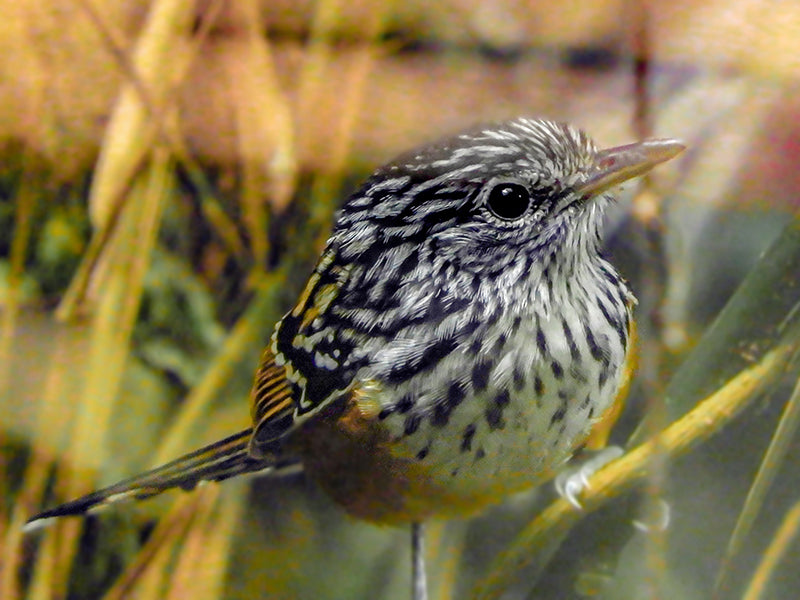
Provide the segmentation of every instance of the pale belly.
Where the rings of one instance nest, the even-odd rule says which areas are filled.
[[[466,357],[455,352],[443,359],[438,372],[416,380],[418,387],[400,386],[391,390],[394,409],[351,428],[353,435],[341,435],[349,426],[336,425],[345,453],[334,447],[318,447],[312,452],[325,454],[327,458],[314,457],[310,470],[337,500],[358,517],[384,522],[405,522],[436,516],[467,515],[554,476],[614,400],[626,352],[620,340],[610,335],[596,342],[605,351],[600,361],[592,356],[592,349],[576,335],[564,336],[564,320],[560,318],[523,326],[501,343],[486,339],[486,350],[500,350]],[[566,329],[577,331],[581,323],[566,318]],[[402,401],[417,393],[417,404],[409,408]],[[348,454],[346,460],[334,458],[340,454]],[[430,402],[438,394],[439,402]]]

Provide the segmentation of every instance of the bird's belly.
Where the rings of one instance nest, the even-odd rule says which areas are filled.
[[[443,418],[432,409],[422,413],[396,411],[382,420],[356,400],[336,419],[311,422],[301,437],[306,470],[350,513],[360,518],[385,523],[417,521],[434,516],[467,515],[546,480],[557,473],[611,403],[617,388],[624,351],[614,352],[610,361],[571,363],[570,351],[551,344],[547,361],[540,361],[521,376],[514,377],[513,363],[526,358],[513,350],[498,359],[494,366],[497,374],[484,389],[471,391]]]
[[[589,434],[592,426],[608,407],[611,397],[599,396],[596,386],[586,383],[560,384],[551,377],[541,376],[544,394],[531,383],[516,391],[510,401],[500,410],[494,396],[486,395],[477,398],[473,406],[452,412],[446,431],[431,431],[429,439],[412,437],[401,438],[393,449],[394,454],[414,461],[424,468],[429,480],[464,498],[474,498],[478,506],[501,500],[509,494],[526,489],[549,479],[559,471]]]

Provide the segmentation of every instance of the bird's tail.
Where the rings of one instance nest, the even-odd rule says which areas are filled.
[[[167,464],[42,512],[29,519],[26,529],[34,529],[43,524],[44,520],[62,516],[81,515],[120,501],[145,499],[173,488],[192,489],[201,481],[219,481],[244,473],[258,471],[277,466],[273,460],[252,458],[248,452],[248,444],[253,429],[248,429],[185,455]]]

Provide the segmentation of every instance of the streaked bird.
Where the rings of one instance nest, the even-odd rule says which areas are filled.
[[[500,124],[478,128],[403,155],[379,169],[344,203],[326,247],[294,308],[277,323],[270,344],[263,354],[251,393],[252,427],[149,472],[40,513],[31,521],[85,513],[93,508],[126,498],[145,498],[175,487],[188,489],[205,480],[217,481],[252,471],[275,471],[298,463],[351,515],[381,524],[418,524],[433,516],[468,515],[555,475],[613,406],[623,382],[631,345],[633,296],[623,279],[601,253],[601,227],[611,188],[677,155],[684,147],[675,140],[652,140],[599,151],[588,135],[566,124],[520,117]],[[424,597],[423,572],[418,572],[418,598]]]

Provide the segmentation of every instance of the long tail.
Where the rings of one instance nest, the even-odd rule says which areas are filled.
[[[42,512],[29,519],[25,530],[35,529],[44,524],[43,520],[61,516],[82,515],[120,501],[144,499],[178,487],[189,491],[202,481],[220,481],[237,475],[281,466],[271,459],[255,459],[248,454],[248,444],[253,429],[248,429],[190,453],[162,466]]]

